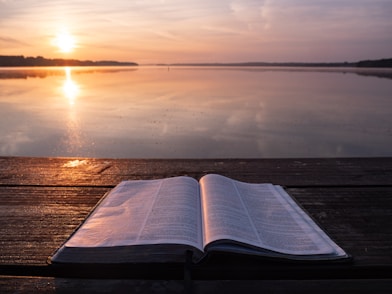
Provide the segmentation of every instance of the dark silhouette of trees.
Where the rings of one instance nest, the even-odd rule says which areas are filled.
[[[134,62],[129,62],[107,61],[93,61],[87,60],[83,61],[74,59],[47,59],[41,56],[34,57],[14,56],[8,56],[0,55],[0,66],[6,67],[37,66],[137,66],[138,64]]]

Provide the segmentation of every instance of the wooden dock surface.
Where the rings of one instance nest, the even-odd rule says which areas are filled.
[[[67,292],[121,292],[137,290],[141,293],[181,292],[189,290],[183,280],[181,269],[150,268],[127,270],[119,275],[109,269],[95,277],[95,273],[72,272],[58,271],[47,265],[47,257],[52,254],[83,220],[91,209],[104,194],[122,180],[131,179],[148,179],[187,175],[197,179],[208,173],[216,173],[247,182],[270,182],[286,186],[287,190],[340,246],[354,257],[351,264],[320,265],[294,264],[286,265],[256,261],[228,261],[223,257],[208,265],[192,268],[192,290],[196,293],[212,293],[217,289],[226,289],[225,293],[235,293],[237,289],[258,292],[262,289],[276,293],[286,293],[289,288],[291,293],[348,293],[389,293],[392,289],[392,158],[338,158],[316,159],[251,159],[165,160],[121,159],[0,157],[0,293],[40,291],[46,293]]]

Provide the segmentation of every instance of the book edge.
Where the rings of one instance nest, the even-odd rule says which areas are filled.
[[[55,259],[57,254],[61,254],[60,253],[65,247],[65,245],[79,229],[87,220],[98,207],[102,202],[103,200],[107,198],[107,197],[114,188],[118,186],[117,184],[116,186],[111,189],[104,194],[89,212],[84,219],[74,230],[59,247],[55,249],[51,255],[47,258],[47,263],[50,264],[56,263],[55,262],[54,258]]]

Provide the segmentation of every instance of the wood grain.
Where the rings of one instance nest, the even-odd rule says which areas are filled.
[[[68,158],[36,158],[0,157],[0,275],[33,276],[54,276],[58,274],[46,265],[47,257],[64,242],[104,194],[122,180],[129,179],[148,179],[187,175],[198,179],[206,173],[217,173],[248,182],[269,182],[284,185],[288,191],[327,232],[335,241],[353,256],[355,262],[345,267],[320,268],[302,267],[302,273],[298,267],[286,267],[284,272],[281,266],[264,265],[259,262],[231,263],[224,264],[224,271],[218,258],[214,266],[195,268],[194,277],[223,279],[240,277],[280,279],[287,279],[294,274],[300,279],[305,279],[316,272],[316,279],[328,272],[335,273],[335,278],[353,277],[380,278],[392,278],[392,158],[282,159],[226,159],[207,160],[189,159],[167,160]],[[162,273],[157,270],[155,276],[158,280]]]

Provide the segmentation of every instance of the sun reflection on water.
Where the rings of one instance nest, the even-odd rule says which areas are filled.
[[[85,139],[82,133],[81,124],[81,119],[79,116],[79,107],[74,106],[77,99],[81,94],[80,87],[78,83],[72,78],[72,68],[68,67],[64,67],[65,74],[65,78],[63,82],[62,93],[64,97],[68,103],[68,107],[67,115],[65,115],[66,121],[64,125],[66,128],[63,136],[59,143],[60,143],[60,149],[67,155],[80,155],[85,147],[86,143]]]
[[[66,77],[63,86],[63,91],[64,95],[68,100],[70,105],[74,105],[77,98],[80,92],[80,89],[79,85],[72,79],[71,71],[72,72],[70,67],[66,67],[65,70],[65,75]]]

